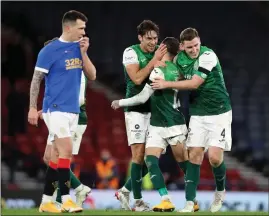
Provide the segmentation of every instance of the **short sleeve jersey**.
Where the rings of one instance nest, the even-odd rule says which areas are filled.
[[[37,70],[45,73],[45,92],[43,102],[43,112],[47,113],[48,109],[50,112],[57,111],[73,113],[80,113],[79,101],[79,97],[81,78],[83,64],[79,44],[78,42],[64,42],[58,39],[58,40],[53,41],[43,48],[39,52],[35,68]]]

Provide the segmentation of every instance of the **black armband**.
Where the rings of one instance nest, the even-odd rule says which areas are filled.
[[[207,75],[212,71],[210,71],[202,67],[200,67],[199,66],[198,71],[206,74]]]

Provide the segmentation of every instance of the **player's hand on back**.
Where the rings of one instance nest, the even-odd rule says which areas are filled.
[[[38,125],[38,121],[39,115],[37,109],[33,108],[30,108],[29,112],[28,113],[28,122],[32,125],[38,126],[36,125]]]
[[[167,88],[167,81],[166,81],[161,78],[155,78],[151,84],[150,84],[152,88],[156,90],[159,89],[163,89]]]
[[[86,54],[89,46],[89,38],[87,37],[83,37],[80,41],[79,43],[80,45],[81,54],[84,55],[82,54]]]
[[[154,59],[160,61],[162,58],[167,52],[167,50],[166,45],[162,44],[161,44],[155,52],[154,57]]]
[[[119,100],[114,100],[111,105],[111,107],[115,110],[121,107],[119,105]]]

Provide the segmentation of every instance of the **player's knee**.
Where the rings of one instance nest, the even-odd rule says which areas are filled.
[[[189,161],[192,163],[197,164],[201,164],[203,160],[204,154],[203,149],[201,148],[190,148],[189,151]]]
[[[184,155],[182,154],[175,154],[174,157],[177,162],[180,162],[185,161]]]
[[[132,162],[139,164],[143,164],[144,160],[144,155],[138,154],[136,154],[132,156]]]
[[[209,161],[211,165],[211,166],[216,167],[218,167],[222,162],[222,158],[217,156],[218,155],[209,155]]]
[[[174,157],[177,162],[181,162],[186,160],[185,156],[184,152],[185,153],[183,149],[180,151],[173,150],[173,153]]]
[[[132,162],[140,164],[143,164],[144,160],[145,150],[145,146],[142,144],[135,144],[131,146],[132,152]]]
[[[69,139],[64,138],[60,140],[58,140],[57,146],[57,150],[56,152],[58,153],[58,157],[63,158],[70,158],[71,160],[72,154],[72,149],[73,151],[71,139],[67,138]]]
[[[68,146],[67,148],[63,149],[62,148],[58,155],[58,157],[65,158],[70,158],[71,160],[72,156],[72,147],[70,147]]]

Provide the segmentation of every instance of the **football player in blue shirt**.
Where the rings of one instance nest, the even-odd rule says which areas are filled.
[[[39,210],[41,212],[52,212],[56,213],[63,212],[81,212],[83,209],[76,204],[71,198],[69,194],[70,184],[70,161],[72,157],[72,141],[71,137],[76,128],[78,121],[78,115],[80,111],[79,102],[79,95],[82,70],[89,80],[94,80],[96,77],[96,70],[94,66],[87,55],[87,50],[89,46],[89,39],[84,37],[87,19],[85,15],[77,11],[72,10],[64,14],[62,21],[63,32],[60,38],[51,42],[39,52],[34,73],[31,84],[30,93],[30,107],[28,115],[28,120],[30,124],[37,125],[39,115],[37,109],[37,100],[41,82],[45,76],[45,90],[42,109],[42,115],[50,133],[53,145],[49,167],[46,174],[44,190],[41,204]],[[58,181],[62,197],[62,204],[61,209],[53,202],[52,197],[54,190],[54,183]]]

